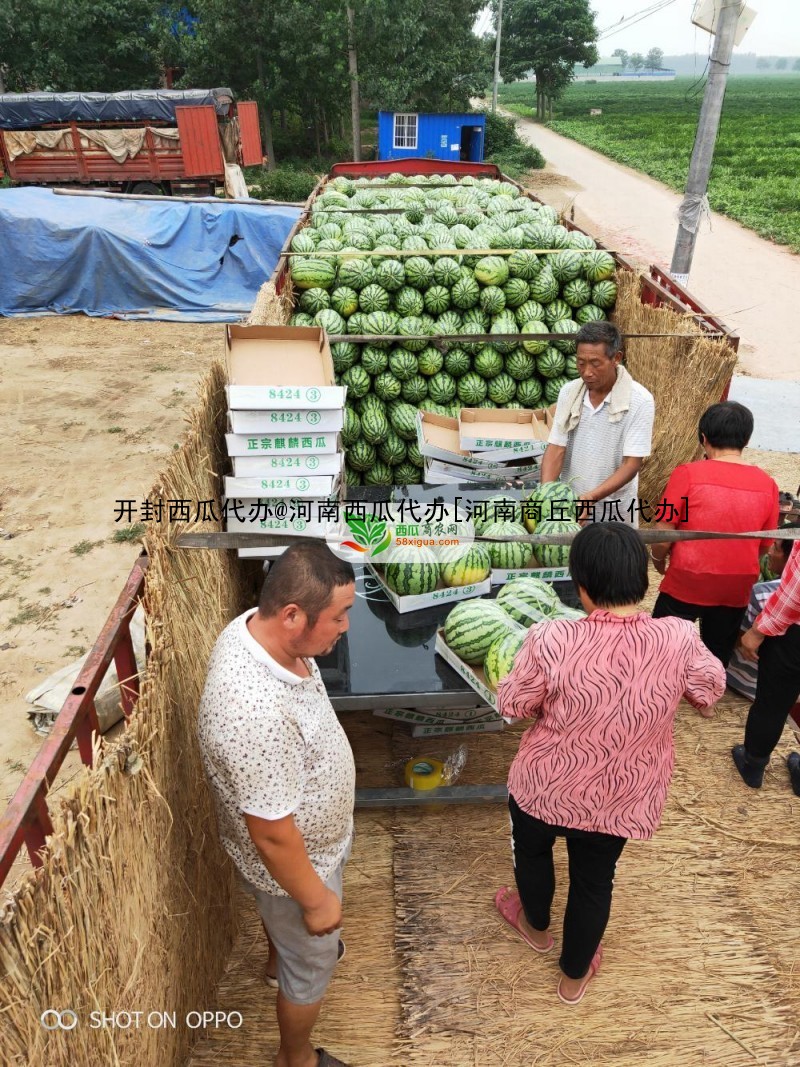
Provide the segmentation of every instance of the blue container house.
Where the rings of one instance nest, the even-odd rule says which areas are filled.
[[[471,162],[482,162],[484,157],[485,127],[485,116],[477,114],[431,113],[408,113],[380,111],[378,115],[378,160],[388,160],[415,157]]]

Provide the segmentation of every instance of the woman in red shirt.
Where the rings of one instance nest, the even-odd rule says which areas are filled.
[[[779,490],[775,481],[759,468],[742,461],[742,453],[753,431],[753,414],[740,403],[727,401],[710,406],[699,420],[699,437],[706,459],[678,466],[669,479],[661,508],[670,513],[655,525],[662,529],[706,530],[724,532],[744,532],[777,528],[779,509]],[[699,619],[701,638],[710,651],[726,666],[734,649],[752,588],[759,575],[759,557],[769,546],[771,539],[732,541],[704,540],[652,544],[650,553],[657,570],[664,575],[652,617],[676,616],[693,622]]]
[[[601,962],[601,940],[609,919],[615,866],[628,838],[650,839],[660,821],[674,762],[673,719],[683,696],[702,713],[724,692],[725,674],[721,664],[706,650],[692,624],[677,618],[655,620],[639,606],[648,586],[646,550],[637,533],[624,523],[592,523],[576,536],[570,551],[570,569],[588,618],[576,620],[555,620],[532,626],[510,674],[498,687],[498,710],[505,718],[533,718],[508,773],[516,892],[504,886],[495,896],[496,909],[533,950],[544,953],[553,948],[554,940],[548,930],[555,885],[552,850],[557,836],[566,838],[570,884],[564,920],[558,996],[565,1004],[578,1004]]]

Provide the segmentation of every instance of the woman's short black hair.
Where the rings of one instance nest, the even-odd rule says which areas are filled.
[[[707,443],[715,448],[743,449],[748,444],[754,428],[754,421],[752,413],[746,406],[733,401],[725,401],[710,406],[701,416],[698,429],[700,440],[704,437]]]
[[[569,564],[572,579],[576,587],[582,587],[593,602],[600,607],[626,606],[636,604],[642,600],[648,589],[648,571],[647,554],[644,544],[634,529],[621,522],[587,524],[577,535],[571,546]]]

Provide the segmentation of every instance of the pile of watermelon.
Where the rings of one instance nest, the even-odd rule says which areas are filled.
[[[492,565],[488,548],[479,544],[468,544],[464,546],[440,550],[439,558],[428,549],[409,546],[391,550],[390,560],[381,567],[385,584],[399,596],[419,595],[432,592],[440,585],[447,587],[462,587],[483,582],[489,577]]]
[[[553,209],[521,195],[515,185],[499,180],[394,174],[365,182],[335,177],[315,200],[308,224],[291,241],[291,276],[297,302],[292,325],[321,325],[330,335],[393,336],[399,340],[369,343],[337,342],[331,347],[337,381],[348,388],[344,436],[347,484],[414,484],[422,481],[423,459],[416,445],[416,414],[419,409],[453,416],[462,407],[534,408],[555,402],[561,386],[577,376],[573,335],[583,323],[606,318],[616,299],[615,260],[586,235],[566,230]],[[564,334],[551,343],[542,338],[514,341],[515,334]],[[476,344],[475,334],[494,334],[507,339]],[[432,343],[443,335],[464,337],[457,343]],[[419,251],[419,255],[392,256],[394,251]],[[470,255],[469,249],[488,250],[490,254]],[[530,249],[558,250],[541,256]]]
[[[449,614],[444,627],[444,639],[450,649],[463,661],[473,666],[482,666],[487,683],[494,690],[513,668],[515,657],[522,647],[529,627],[535,623],[558,619],[575,619],[584,617],[583,613],[562,604],[552,587],[534,577],[521,577],[504,585],[495,600],[480,599],[465,601],[456,605]]]
[[[480,514],[476,513],[473,519],[475,535],[499,539],[483,543],[488,550],[492,567],[498,569],[519,570],[529,567],[563,568],[568,566],[570,545],[546,544],[532,545],[524,542],[500,540],[504,536],[524,536],[527,532],[541,535],[575,533],[582,529],[576,520],[577,501],[575,492],[568,483],[552,482],[537,485],[526,499],[526,509],[514,498],[501,495],[491,497],[482,503]]]

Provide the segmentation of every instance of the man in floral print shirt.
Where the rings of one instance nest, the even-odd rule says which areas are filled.
[[[221,841],[256,900],[270,943],[268,970],[277,973],[277,1012],[281,1043],[274,1063],[278,1067],[341,1067],[341,1061],[311,1044],[310,1035],[339,955],[343,869],[351,847],[356,772],[350,746],[327,696],[314,657],[328,654],[348,628],[348,612],[356,595],[352,565],[335,557],[323,543],[296,542],[275,562],[265,580],[257,608],[244,613],[226,627],[213,649],[199,712],[199,738],[205,768],[216,804]]]

